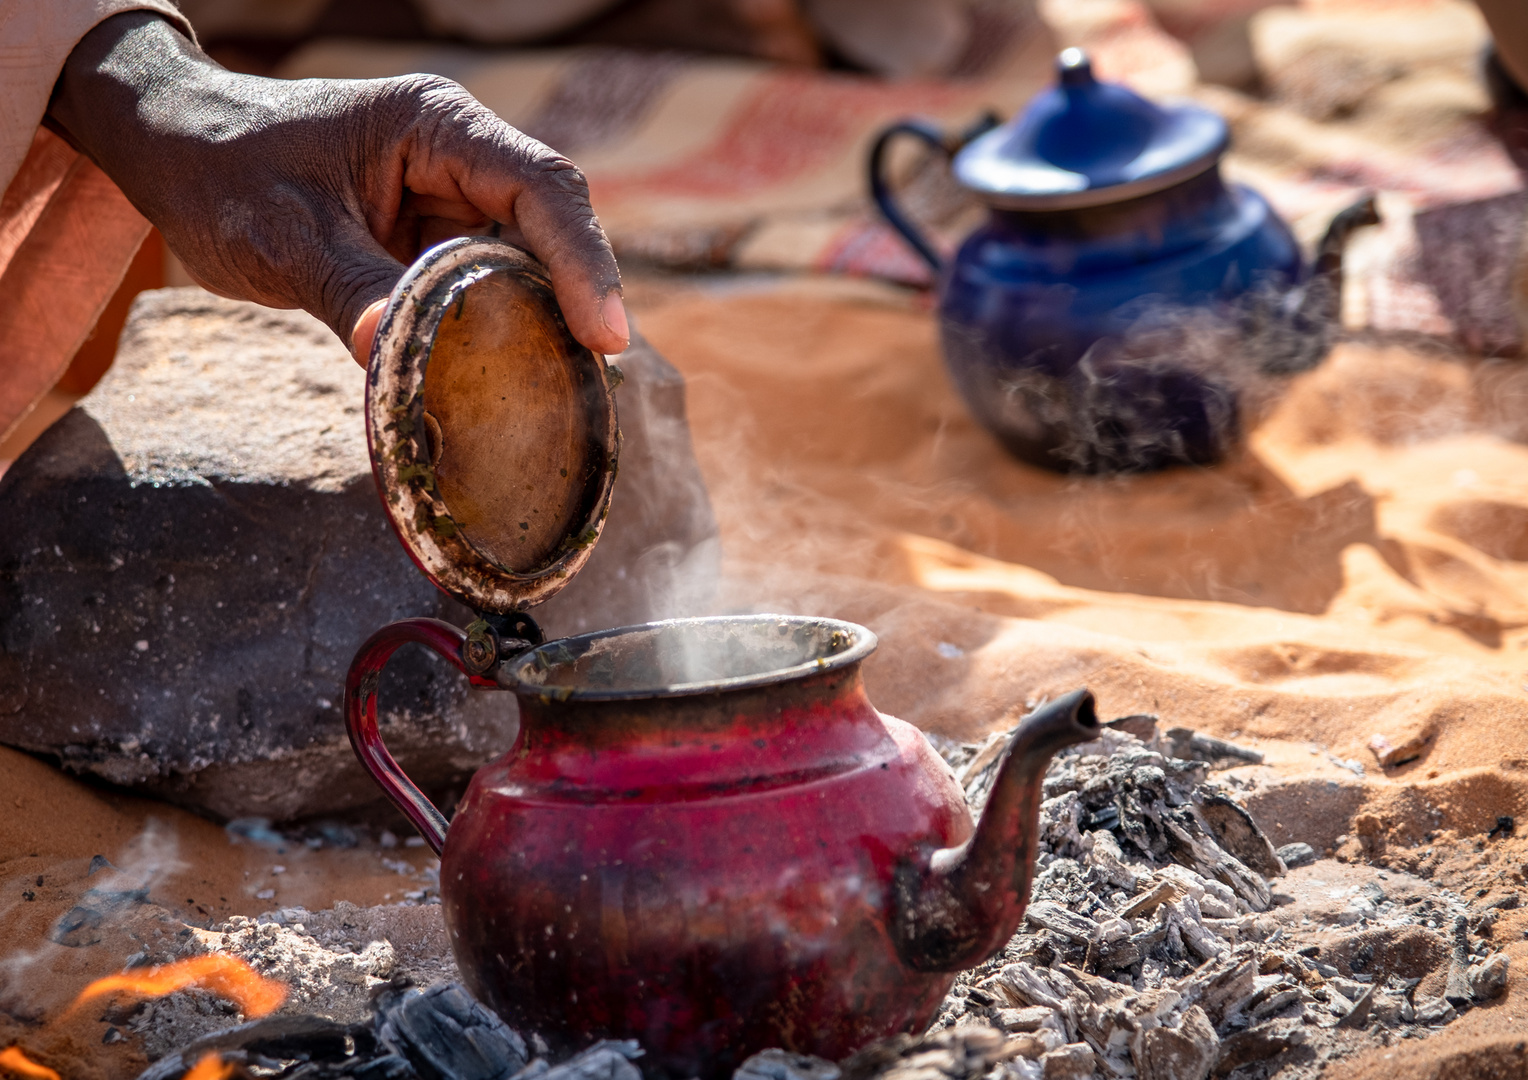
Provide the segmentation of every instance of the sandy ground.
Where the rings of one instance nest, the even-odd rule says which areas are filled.
[[[882,642],[866,673],[877,706],[941,734],[968,740],[1004,726],[1038,699],[1087,684],[1111,717],[1140,711],[1264,749],[1269,763],[1245,783],[1275,843],[1304,840],[1332,858],[1405,870],[1483,902],[1527,887],[1523,834],[1486,836],[1501,817],[1528,815],[1528,460],[1528,366],[1472,361],[1376,341],[1345,343],[1322,368],[1296,379],[1235,460],[1218,469],[1108,480],[1057,477],[1011,462],[968,418],[943,377],[929,312],[914,295],[850,282],[729,279],[712,283],[633,281],[630,302],[649,338],[688,376],[696,447],[718,508],[727,560],[716,607],[834,614],[871,625]],[[429,877],[424,849],[380,845],[380,822],[351,847],[235,843],[222,827],[161,805],[89,787],[23,755],[0,749],[0,1045],[47,1035],[55,1059],[79,1063],[73,1077],[131,1076],[144,1060],[129,1047],[101,1047],[103,1020],[87,1015],[61,1026],[50,1018],[90,979],[114,970],[180,925],[172,918],[110,920],[92,946],[47,943],[49,928],[102,881],[141,882],[165,912],[198,923],[290,905],[397,902]],[[1528,913],[1506,912],[1495,931],[1512,958],[1511,992],[1426,1042],[1398,1044],[1344,1060],[1334,1077],[1503,1075],[1522,1066],[1521,1041],[1528,1028]],[[1385,769],[1370,746],[1388,744],[1412,760]]]

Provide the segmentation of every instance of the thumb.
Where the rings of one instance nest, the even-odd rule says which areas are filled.
[[[384,297],[375,301],[365,308],[356,322],[350,340],[350,346],[353,357],[363,369],[368,367],[372,347],[379,324],[388,299]]]
[[[386,252],[361,223],[342,219],[343,224],[331,232],[322,251],[317,253],[307,301],[302,306],[326,323],[340,340],[346,343],[356,361],[365,367],[385,303],[405,270],[403,264]]]

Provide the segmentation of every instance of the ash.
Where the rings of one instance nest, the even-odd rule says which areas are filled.
[[[1180,727],[1162,731],[1153,716],[1114,720],[1096,741],[1058,754],[1044,779],[1036,873],[1025,924],[993,961],[960,974],[929,1032],[882,1041],[837,1064],[776,1049],[750,1057],[733,1080],[1172,1080],[1314,1078],[1330,1061],[1370,1047],[1434,1035],[1471,1006],[1505,992],[1508,959],[1491,939],[1496,916],[1516,895],[1481,910],[1411,874],[1317,858],[1308,844],[1275,847],[1230,786],[1215,777],[1228,767],[1262,762],[1257,752]],[[149,1005],[130,1024],[154,1064],[140,1080],[173,1080],[213,1048],[265,1080],[331,1080],[639,1080],[641,1060],[636,1044],[601,1043],[562,1063],[548,1062],[535,1034],[513,1032],[459,987],[437,908],[427,904],[362,909],[343,903],[326,913],[289,909],[193,932],[184,950],[230,952],[292,987],[283,1014],[245,1026],[201,992],[176,994]],[[977,813],[985,802],[1011,731],[974,745],[935,742]],[[464,1046],[485,1057],[450,1056]]]
[[[1372,1045],[1432,1035],[1473,1005],[1505,990],[1507,960],[1489,940],[1496,911],[1471,912],[1461,899],[1408,875],[1317,861],[1308,844],[1276,849],[1230,788],[1211,776],[1220,768],[1262,761],[1257,752],[1180,728],[1161,733],[1154,716],[1115,720],[1098,740],[1056,756],[1044,782],[1036,875],[1024,926],[996,959],[960,975],[929,1035],[864,1052],[848,1066],[854,1080],[875,1076],[911,1080],[938,1049],[940,1071],[951,1077],[1026,1078],[1139,1077],[1146,1080],[1315,1076],[1331,1060]],[[985,803],[1007,733],[978,744],[937,744],[974,808]]]

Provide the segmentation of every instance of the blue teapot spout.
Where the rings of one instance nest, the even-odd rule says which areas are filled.
[[[1322,361],[1334,342],[1341,326],[1344,254],[1352,233],[1360,227],[1380,224],[1375,197],[1371,193],[1335,215],[1320,243],[1309,275],[1304,282],[1279,298],[1277,315],[1259,317],[1255,310],[1247,337],[1252,354],[1260,358],[1262,370],[1268,375],[1288,375],[1311,369]]]

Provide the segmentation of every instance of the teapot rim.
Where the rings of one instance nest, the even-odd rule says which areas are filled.
[[[762,613],[754,614],[672,618],[600,630],[552,640],[517,655],[499,669],[498,682],[519,697],[545,702],[620,702],[697,696],[763,688],[851,668],[870,656],[878,646],[878,635],[863,625],[829,617]],[[848,639],[841,649],[788,666],[733,676],[623,688],[550,684],[525,677],[539,664],[543,672],[572,663],[601,641],[649,632],[659,634],[679,628],[720,626],[761,627],[775,625],[791,630],[824,630],[830,643],[841,634]]]

